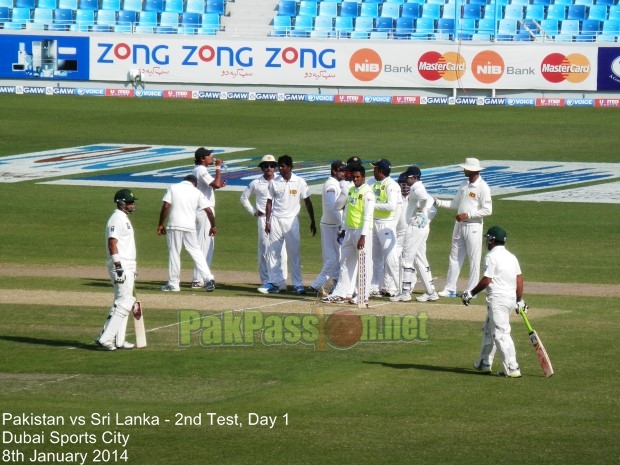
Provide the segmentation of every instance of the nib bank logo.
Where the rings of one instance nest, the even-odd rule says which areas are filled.
[[[455,52],[449,52],[442,54],[438,52],[431,51],[426,53],[421,56],[418,62],[418,71],[423,78],[429,81],[435,81],[442,79],[449,81],[455,81],[461,78],[464,74],[466,70],[466,64],[464,58],[459,54]]]
[[[553,53],[544,58],[541,65],[541,75],[548,81],[554,83],[560,83],[566,81],[572,83],[577,83],[582,82],[590,75],[591,67],[589,60],[583,55],[576,53],[568,55],[564,55],[559,53]]]
[[[382,61],[380,55],[372,49],[365,48],[356,51],[351,57],[349,63],[350,72],[357,80],[366,82],[371,81],[377,78],[381,72],[382,68]]]
[[[504,73],[505,69],[505,65],[503,59],[497,52],[486,50],[477,54],[472,61],[472,75],[480,82],[486,84],[494,83],[500,79]]]

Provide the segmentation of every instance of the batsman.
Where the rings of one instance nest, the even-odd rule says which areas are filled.
[[[503,368],[497,375],[513,378],[521,377],[521,372],[517,363],[515,346],[511,336],[510,314],[514,309],[518,313],[526,310],[527,306],[522,297],[523,293],[523,278],[519,263],[516,257],[504,247],[507,237],[505,230],[495,225],[486,232],[486,240],[488,252],[485,258],[484,275],[473,289],[465,291],[461,296],[464,304],[469,305],[471,299],[486,288],[487,316],[483,329],[483,335],[479,357],[474,363],[474,369],[486,373],[491,373],[494,356],[497,349],[499,353]]]
[[[120,349],[132,349],[135,344],[125,341],[125,337],[128,318],[136,300],[133,294],[136,274],[136,250],[133,227],[128,216],[135,210],[135,203],[136,199],[132,191],[128,189],[123,189],[116,192],[114,199],[116,209],[107,222],[106,230],[107,267],[114,290],[114,301],[106,320],[103,330],[94,342],[103,349],[109,351]]]

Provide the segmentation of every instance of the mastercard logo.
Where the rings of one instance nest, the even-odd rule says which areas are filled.
[[[505,64],[503,59],[497,52],[486,50],[477,54],[472,61],[471,66],[473,76],[480,82],[486,84],[496,83],[503,75],[505,70]]]
[[[554,53],[545,57],[541,64],[541,75],[548,81],[554,83],[560,83],[566,81],[572,83],[576,83],[583,82],[589,75],[591,71],[591,66],[589,60],[583,55],[577,53],[568,55],[564,55],[560,53]]]
[[[372,49],[365,48],[355,51],[349,61],[349,68],[351,73],[357,80],[365,82],[371,81],[375,79],[380,75],[383,65],[380,55]]]
[[[418,71],[423,78],[430,81],[435,81],[442,79],[449,81],[455,81],[461,78],[464,74],[466,70],[466,64],[464,58],[459,54],[455,52],[450,52],[442,54],[438,52],[431,51],[426,53],[421,56],[418,62]]]

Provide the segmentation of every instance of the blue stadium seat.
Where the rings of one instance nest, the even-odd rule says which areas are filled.
[[[544,17],[545,12],[543,4],[531,4],[526,7],[525,14],[525,18],[532,19],[537,21],[541,21]]]
[[[95,22],[94,10],[88,9],[78,9],[75,13],[75,24],[72,25],[70,29],[71,31],[84,32],[88,32],[92,26]]]
[[[146,0],[143,9],[143,11],[154,11],[158,13],[160,13],[164,11],[164,0]]]
[[[576,5],[583,5],[588,7],[592,5],[595,2],[592,0],[573,0],[573,4]]]
[[[481,34],[486,34],[495,35],[496,31],[496,21],[492,18],[483,18],[478,21],[476,31],[474,32]]]
[[[487,0],[468,0],[467,3],[472,4],[476,4],[480,5],[485,6],[488,4]]]
[[[477,21],[472,18],[463,18],[455,20],[455,33],[458,39],[459,35],[471,36],[476,32],[477,28]],[[439,22],[438,24],[438,31],[439,29]]]
[[[518,20],[510,18],[506,18],[499,21],[497,30],[496,39],[498,41],[512,41],[514,37],[517,33],[518,27]]]
[[[434,38],[435,30],[435,19],[428,17],[420,17],[415,22],[415,29],[411,36],[411,39],[422,40],[429,40]]]
[[[333,36],[333,25],[334,17],[325,15],[320,15],[315,18],[314,28],[311,32],[311,37],[318,38],[328,38]],[[328,3],[331,4],[336,5],[336,3]]]
[[[396,3],[402,6],[405,2],[405,0],[384,0],[384,3]]]
[[[177,31],[178,34],[194,35],[201,26],[202,20],[202,13],[190,12],[185,11],[185,12],[181,14],[180,25]]]
[[[334,30],[337,37],[349,38],[354,29],[353,24],[353,17],[349,16],[339,16],[335,18]]]
[[[505,7],[504,11],[504,15],[502,19],[524,19],[524,6],[517,4],[510,4]]]
[[[550,38],[552,38],[559,34],[559,21],[554,19],[545,19],[540,22],[542,32],[541,30],[541,35],[544,35]]]
[[[566,6],[559,4],[552,4],[548,6],[546,15],[544,19],[551,19],[555,20],[562,21],[566,18]]]
[[[161,13],[159,21],[159,25],[155,28],[155,32],[159,34],[176,34],[179,24],[179,13],[172,11],[165,11]]]
[[[104,10],[109,10],[118,11],[121,9],[120,6],[120,0],[101,0],[101,6],[100,8]]]
[[[575,19],[567,19],[561,22],[559,34],[555,36],[555,41],[566,41],[571,42],[575,40],[575,36],[579,35],[580,31],[580,21]]]
[[[593,20],[604,21],[607,19],[608,13],[608,9],[607,5],[597,4],[590,7],[589,6],[587,19]]]
[[[187,0],[185,6],[184,12],[192,13],[196,13],[202,15],[205,11],[206,6],[204,0]]]
[[[461,17],[462,7],[462,2],[460,1],[452,0],[445,4],[442,9],[442,18],[448,18],[457,19]]]
[[[530,0],[512,0],[508,3],[514,5],[520,5],[524,7],[530,3]]]
[[[16,7],[12,9],[11,21],[4,24],[4,29],[19,30],[25,28],[25,25],[31,21],[31,9],[24,7]]]
[[[441,17],[441,5],[437,4],[431,4],[425,3],[427,4],[422,5],[422,9],[421,18],[429,18],[437,20]]]
[[[477,20],[482,18],[483,10],[482,5],[476,4],[467,4],[463,6],[462,18],[467,19],[473,19]]]
[[[35,0],[15,0],[14,3],[14,7],[19,8],[26,8],[31,9],[31,10],[35,8]]]
[[[616,4],[617,4],[616,0],[594,0],[594,4],[600,4],[604,5],[609,6]]]
[[[73,23],[74,19],[74,10],[70,9],[65,9],[57,8],[54,12],[53,18],[53,22],[48,28],[48,30],[57,31],[67,31]]]
[[[225,15],[225,1],[223,0],[207,0],[206,5],[206,12],[215,13],[217,13],[221,15]]]
[[[154,10],[150,10],[146,11],[138,12],[138,20],[137,24],[133,30],[137,33],[152,34],[154,31],[158,23],[158,12]]]
[[[271,35],[277,37],[288,36],[292,28],[292,24],[291,17],[287,15],[276,15],[273,20],[273,24],[272,31]],[[211,14],[216,14],[215,12]]]
[[[10,22],[11,16],[11,10],[9,7],[5,6],[0,6],[0,27],[2,27],[6,22]]]
[[[184,1],[182,0],[166,0],[165,3],[164,8],[164,12],[168,12],[180,14],[184,11]],[[125,0],[126,2],[129,0]]]
[[[143,0],[123,0],[122,10],[141,12],[139,11],[143,11]],[[168,3],[167,0],[166,3]]]
[[[292,30],[290,35],[294,37],[309,37],[314,25],[314,17],[309,15],[296,15]]]
[[[29,30],[45,30],[47,25],[52,23],[53,14],[53,10],[49,9],[37,8],[32,9],[32,21],[25,23],[25,28]]]
[[[221,23],[220,15],[217,13],[209,13],[207,12],[202,15],[202,21],[201,28],[198,29],[197,33],[203,35],[216,35],[220,29]],[[285,31],[287,35],[290,29],[291,18],[287,16],[283,16],[283,18],[288,19],[288,25]]]
[[[134,27],[137,23],[138,13],[134,11],[124,10],[120,10],[118,13],[116,26],[114,28],[114,32],[127,33],[132,32]]]
[[[299,3],[298,15],[302,15],[307,16],[316,17],[318,13],[318,8],[316,0],[301,0]]]
[[[620,20],[620,4],[614,4],[609,7],[608,16],[607,20]]]
[[[294,0],[281,0],[278,6],[277,15],[282,15],[291,17],[295,17],[297,14],[297,2]]]
[[[77,10],[78,8],[78,0],[58,0],[58,8],[61,9],[66,9]]]
[[[341,5],[340,14],[341,17],[355,17],[359,16],[359,7],[357,1],[343,1]]]
[[[376,29],[376,30],[390,33],[393,32],[394,28],[394,22],[395,22],[394,18],[388,17],[378,17],[375,23]]]
[[[553,4],[552,0],[532,0],[532,4],[534,5],[538,5],[549,6],[552,2]],[[559,3],[556,1],[555,3]]]
[[[361,17],[366,17],[377,18],[379,15],[379,4],[375,3],[363,2],[361,5],[359,15]]]
[[[554,0],[552,3],[552,4],[568,6],[572,4],[573,4],[573,0]]]
[[[36,3],[36,7],[54,10],[58,7],[57,4],[57,0],[37,0]]]
[[[319,9],[318,16],[325,16],[334,18],[334,17],[338,16],[338,3],[334,2],[331,2],[323,0],[323,1],[319,3]]]
[[[531,19],[525,18],[519,28],[519,34],[523,34],[532,35],[536,36],[540,34],[540,24],[540,20]]]
[[[97,11],[95,24],[92,26],[92,30],[98,32],[112,32],[116,23],[117,12],[113,10],[101,10],[101,9]]]
[[[596,41],[599,42],[615,42],[620,34],[620,20],[609,20],[609,19],[603,22],[601,33],[597,36]]]
[[[400,17],[395,20],[395,25],[393,35],[393,39],[410,39],[414,31],[415,27],[415,19],[411,17]]]
[[[99,9],[98,0],[79,0],[79,9],[86,10],[91,10],[95,11]]]
[[[587,9],[585,5],[569,5],[566,18],[568,20],[582,20],[586,19],[586,15]]]
[[[11,9],[14,7],[14,0],[0,0],[0,7]]]
[[[387,17],[395,19],[399,18],[401,15],[401,6],[396,3],[384,3],[380,15],[382,17]]]
[[[579,42],[593,42],[596,40],[596,36],[601,32],[602,22],[597,20],[587,19],[581,22],[581,27],[580,34],[575,38]]]
[[[416,19],[420,17],[421,13],[421,8],[420,4],[412,2],[407,2],[402,6],[401,17],[410,17]]]
[[[437,21],[436,38],[440,40],[453,40],[456,32],[455,27],[455,19],[451,18],[447,18],[443,17],[445,18],[441,18]]]
[[[369,33],[374,29],[375,25],[375,20],[373,17],[365,16],[361,16],[355,19],[354,32],[364,32]]]

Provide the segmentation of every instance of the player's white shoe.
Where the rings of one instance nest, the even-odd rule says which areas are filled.
[[[200,289],[204,288],[205,284],[203,281],[192,281],[191,286],[192,289]]]
[[[425,293],[420,296],[419,296],[415,299],[420,302],[435,301],[439,299],[439,296],[437,292],[433,292],[432,294]]]
[[[101,342],[98,337],[95,341],[95,342],[98,346],[104,350],[108,351],[112,351],[117,350],[117,349],[114,343],[110,341],[107,341]]]
[[[394,296],[390,297],[390,301],[394,302],[398,302],[403,301],[403,302],[412,300],[411,293],[410,295],[409,291],[405,291],[397,294]]]
[[[449,297],[451,298],[455,297],[459,297],[459,294],[455,291],[445,289],[441,291],[436,294],[440,297]]]
[[[120,349],[129,350],[134,348],[134,344],[126,341],[120,346],[117,346],[117,349]]]
[[[517,367],[517,368],[512,370],[510,369],[503,371],[498,372],[498,376],[503,377],[514,378],[518,378],[522,376],[519,368]]]
[[[161,287],[161,291],[166,292],[180,292],[180,288],[171,286],[170,284],[166,284],[162,286]]]
[[[482,373],[491,373],[492,371],[491,365],[485,363],[480,360],[476,360],[473,365],[473,368],[477,371],[478,371]]]

